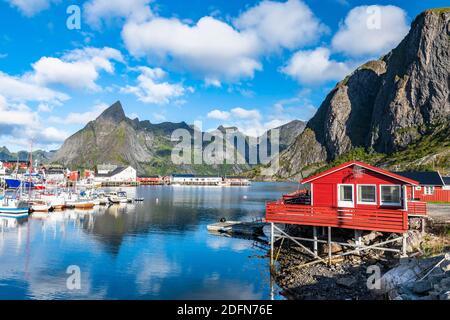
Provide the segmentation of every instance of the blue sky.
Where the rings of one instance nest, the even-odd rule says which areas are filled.
[[[158,122],[202,121],[204,131],[215,128],[220,124],[237,126],[246,133],[254,135],[294,119],[308,120],[334,84],[365,61],[380,57],[398,44],[407,32],[412,19],[424,9],[449,5],[443,1],[376,1],[328,0],[251,1],[113,0],[66,1],[56,0],[0,0],[0,144],[14,150],[25,149],[32,138],[34,146],[50,150],[58,147],[64,139],[78,130],[116,100],[121,101],[128,116]],[[80,29],[69,29],[66,23],[69,16],[66,11],[70,5],[77,5],[80,10]]]

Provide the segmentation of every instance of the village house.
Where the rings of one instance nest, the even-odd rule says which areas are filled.
[[[117,166],[114,167],[110,165],[108,168],[101,166],[94,178],[95,183],[106,183],[110,182],[119,183],[128,183],[137,181],[137,174],[136,169],[130,166],[127,167]]]
[[[412,198],[422,201],[429,202],[450,202],[450,188],[447,187],[445,182],[443,178],[438,171],[431,171],[429,172],[398,172],[399,175],[418,181],[419,185],[414,187],[412,191]]]
[[[302,245],[303,248],[319,259],[317,248],[318,241],[318,227],[326,227],[329,258],[331,261],[332,228],[354,230],[356,251],[365,249],[361,239],[361,231],[375,231],[402,234],[397,239],[385,241],[384,245],[396,241],[403,241],[402,249],[382,248],[380,243],[378,249],[399,252],[405,255],[406,240],[410,217],[417,217],[422,220],[422,226],[427,212],[426,203],[414,200],[412,196],[414,188],[418,186],[420,182],[358,161],[351,161],[300,181],[305,188],[291,194],[283,196],[280,200],[266,203],[266,221],[271,223],[271,261],[273,261],[273,244],[277,239],[288,238],[300,245],[299,238],[293,237],[275,224],[312,226],[313,239],[300,239],[306,241],[312,241],[314,245],[313,252]]]
[[[137,181],[142,185],[159,185],[164,184],[163,178],[161,176],[155,175],[151,175],[153,176],[141,176],[137,177]]]
[[[245,186],[250,185],[250,181],[248,178],[240,176],[228,176],[224,178],[225,183],[227,183],[232,186]]]
[[[182,185],[218,185],[224,182],[222,177],[214,176],[198,176],[191,174],[172,174],[170,178],[170,183],[173,185],[181,184]]]

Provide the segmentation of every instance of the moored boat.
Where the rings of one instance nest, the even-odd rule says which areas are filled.
[[[30,209],[29,204],[25,201],[20,200],[11,198],[3,197],[5,196],[0,196],[0,217],[1,217],[23,218],[28,216]]]
[[[51,211],[52,208],[50,204],[49,206],[49,203],[43,200],[32,200],[29,202],[31,206],[31,210],[34,212],[46,212]]]

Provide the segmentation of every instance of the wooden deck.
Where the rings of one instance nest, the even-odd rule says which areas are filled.
[[[400,210],[378,209],[360,209],[346,208],[314,207],[306,205],[286,204],[281,201],[271,202],[266,204],[266,222],[315,226],[344,228],[360,230],[365,230],[385,232],[404,233],[408,230],[408,212]]]

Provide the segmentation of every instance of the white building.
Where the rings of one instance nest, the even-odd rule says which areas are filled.
[[[170,182],[171,184],[192,185],[218,185],[224,182],[222,177],[212,176],[197,176],[190,174],[173,174],[170,178]]]
[[[97,173],[94,179],[94,181],[98,183],[109,182],[136,182],[137,178],[137,174],[136,169],[130,166],[126,167],[117,167],[114,169],[109,171],[105,170]]]

